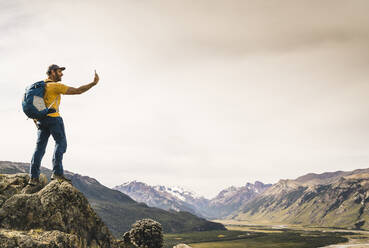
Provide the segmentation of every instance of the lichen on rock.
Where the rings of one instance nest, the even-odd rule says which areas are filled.
[[[131,230],[123,235],[123,240],[127,243],[133,243],[134,247],[141,248],[163,248],[163,238],[162,227],[160,223],[154,220],[146,218],[148,219],[142,219],[135,222],[132,226]]]
[[[0,247],[96,247],[105,248],[126,247],[121,241],[115,240],[106,226],[92,208],[83,194],[69,183],[64,181],[53,180],[48,184],[46,177],[41,176],[41,182],[39,186],[32,187],[27,184],[29,176],[24,173],[10,175],[0,174]]]

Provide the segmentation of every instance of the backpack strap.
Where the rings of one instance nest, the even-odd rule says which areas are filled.
[[[58,97],[56,97],[54,101],[48,106],[48,110],[55,102],[56,104],[56,101]],[[59,103],[60,105],[60,100]],[[60,95],[59,96],[60,98]]]
[[[56,103],[58,97],[59,97],[60,99],[60,94],[57,98],[56,96],[55,100],[46,108],[50,109],[51,106],[55,103]],[[60,105],[60,101],[59,99],[59,103]],[[46,82],[45,81],[45,83],[46,83]]]

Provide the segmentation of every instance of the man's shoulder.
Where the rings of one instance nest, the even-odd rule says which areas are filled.
[[[48,91],[58,88],[58,83],[54,82],[45,82],[45,89]]]
[[[59,81],[60,82],[49,81],[45,81],[46,88],[47,87],[62,87],[66,85],[64,84]]]
[[[54,92],[58,94],[65,94],[69,87],[69,86],[66,85],[60,82],[48,81],[49,82],[45,82],[45,87],[48,92]]]

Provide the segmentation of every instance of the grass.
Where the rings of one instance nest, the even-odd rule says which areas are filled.
[[[223,231],[209,231],[195,232],[176,234],[164,234],[164,248],[171,248],[175,245],[179,243],[186,243],[184,244],[195,243],[211,242],[226,241],[233,241],[239,239],[245,239],[245,238],[261,236],[261,233],[252,233],[241,231],[230,231],[227,230]]]
[[[230,230],[248,231],[262,231],[264,233],[282,233],[283,231],[284,230],[276,229],[272,229],[268,228],[262,229],[257,227],[243,226],[227,226],[227,229]]]
[[[261,243],[255,240],[236,240],[234,241],[210,242],[208,242],[197,244],[191,244],[189,245],[193,248],[244,248],[248,247],[273,248],[290,248],[303,247],[298,243],[275,243],[265,242]],[[310,248],[312,246],[305,246]]]
[[[252,226],[247,229],[235,230],[217,231],[197,232],[177,234],[164,234],[164,247],[168,248],[180,243],[184,243],[194,248],[250,248],[254,247],[261,248],[312,248],[347,242],[349,240],[344,236],[356,234],[349,232],[326,232],[310,230],[306,231],[302,230],[283,229],[277,230],[279,231],[266,227],[258,227]]]

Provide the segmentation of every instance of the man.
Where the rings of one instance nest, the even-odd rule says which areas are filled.
[[[38,130],[38,134],[35,152],[33,155],[30,167],[30,175],[31,177],[28,183],[29,185],[34,186],[38,185],[40,182],[39,178],[40,174],[40,165],[50,136],[51,134],[55,141],[55,148],[52,162],[53,166],[51,180],[57,179],[71,182],[64,175],[63,167],[62,163],[63,155],[66,152],[67,144],[63,120],[59,112],[59,107],[62,94],[68,95],[81,94],[87,91],[98,83],[99,77],[95,69],[95,74],[93,82],[82,86],[78,88],[74,88],[60,83],[65,67],[60,67],[57,65],[53,64],[48,67],[47,73],[48,77],[45,81],[46,84],[44,97],[45,105],[51,110],[45,119],[43,119],[37,122]]]

